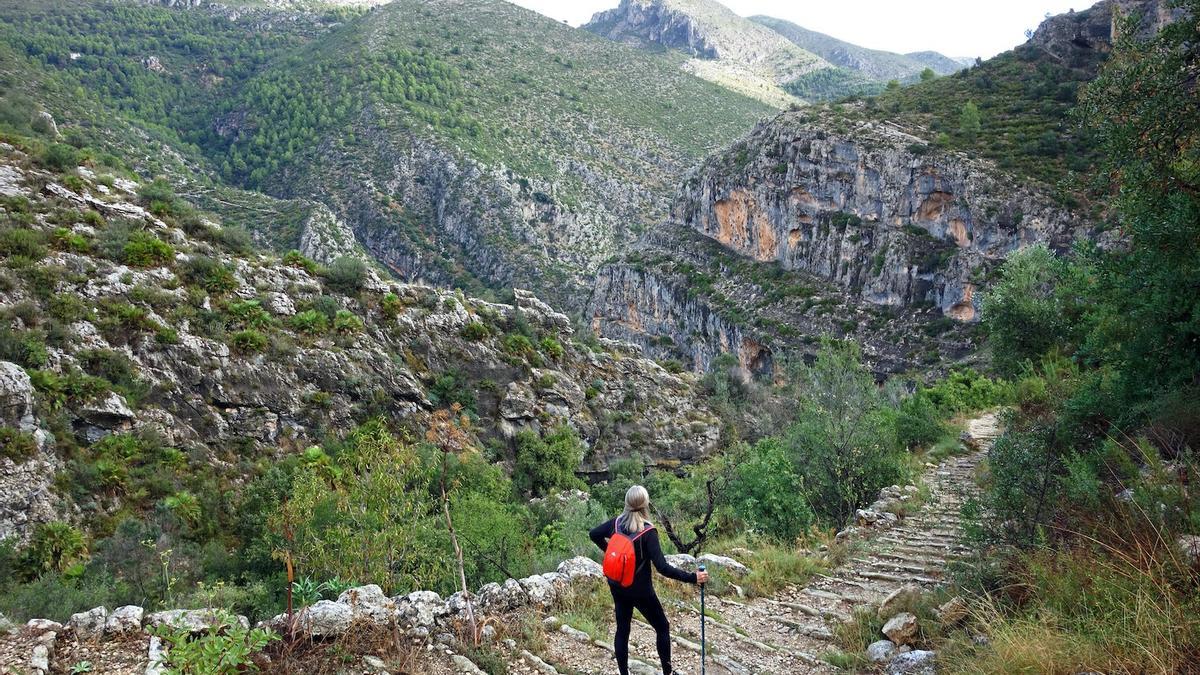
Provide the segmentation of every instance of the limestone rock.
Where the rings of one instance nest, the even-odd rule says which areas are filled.
[[[205,609],[176,609],[152,613],[145,620],[146,625],[152,627],[166,626],[196,634],[203,632],[215,625],[221,625],[231,618],[228,614],[217,610]],[[231,619],[245,628],[249,628],[249,623],[247,618],[243,616],[236,616]]]
[[[894,616],[886,622],[882,630],[889,640],[901,646],[911,643],[916,637],[918,633],[918,624],[916,616],[911,613],[904,612]]]
[[[70,619],[68,624],[77,637],[84,640],[97,639],[103,635],[108,614],[106,607],[100,606],[87,611],[73,614]]]
[[[322,600],[302,610],[296,614],[296,624],[299,630],[315,637],[334,637],[344,634],[350,627],[355,617],[354,611],[349,605],[326,600]]]
[[[60,633],[64,628],[63,624],[47,619],[31,619],[26,624],[26,629],[35,634],[50,633]]]
[[[442,616],[446,616],[449,612],[447,605],[437,593],[430,591],[416,591],[404,596],[398,596],[394,598],[397,619],[401,624],[424,628],[432,628]]]
[[[88,402],[77,410],[77,414],[88,423],[106,430],[121,430],[127,428],[136,417],[135,413],[131,410],[123,397],[114,392],[110,392],[101,399]]]
[[[969,615],[970,609],[967,603],[961,597],[955,596],[937,608],[937,613],[938,617],[945,625],[953,625],[959,623]]]
[[[572,581],[579,578],[586,577],[603,578],[603,571],[601,565],[590,558],[580,556],[563,561],[560,563],[557,569],[558,573],[563,575]]]
[[[33,426],[33,400],[34,390],[30,379],[22,367],[10,362],[0,361],[0,425],[27,430]]]
[[[528,597],[520,582],[513,579],[507,579],[503,584],[491,583],[487,584],[480,589],[478,595],[478,607],[491,613],[503,613],[521,606],[528,602]]]
[[[520,584],[524,589],[529,601],[535,605],[544,608],[550,606],[558,596],[558,585],[564,582],[566,578],[555,572],[531,576],[520,580]]]
[[[881,618],[895,615],[899,609],[900,606],[910,602],[920,597],[921,593],[921,589],[917,586],[913,584],[905,584],[888,594],[880,604],[877,611],[879,617]]]
[[[355,588],[349,589],[339,595],[338,602],[350,607],[353,620],[358,621],[363,621],[380,626],[389,625],[396,616],[396,603],[385,595],[378,585],[371,584]]]
[[[114,635],[138,631],[141,627],[144,616],[144,611],[142,607],[131,605],[115,608],[107,617],[104,629],[106,634]]]
[[[932,651],[914,650],[909,652],[896,655],[888,664],[885,671],[889,675],[934,675],[936,671],[936,653]]]
[[[1200,566],[1200,536],[1194,535],[1182,535],[1177,541],[1178,546],[1185,556],[1184,560],[1192,567]]]
[[[750,569],[740,562],[732,558],[713,554],[705,553],[698,557],[699,562],[706,564],[709,570],[717,568],[725,572],[731,573],[738,576],[742,576],[750,573]]]
[[[883,663],[889,661],[896,652],[896,645],[892,642],[888,640],[881,640],[873,643],[867,647],[866,654],[868,659],[873,663]]]

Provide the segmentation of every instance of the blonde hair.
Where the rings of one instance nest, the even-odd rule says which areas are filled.
[[[619,519],[624,530],[631,533],[641,532],[649,523],[649,494],[645,487],[638,485],[634,485],[627,490],[625,498],[625,507]]]

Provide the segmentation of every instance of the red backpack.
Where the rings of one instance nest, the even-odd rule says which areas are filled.
[[[636,554],[634,544],[642,535],[652,530],[653,526],[647,527],[637,534],[631,537],[621,533],[618,525],[614,523],[614,533],[609,539],[605,554],[603,565],[603,572],[608,579],[624,588],[631,586],[634,580],[637,564]]]

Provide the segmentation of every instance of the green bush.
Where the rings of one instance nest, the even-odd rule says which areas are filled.
[[[164,640],[167,648],[164,664],[170,672],[182,675],[235,675],[247,672],[255,672],[259,669],[251,657],[263,649],[269,642],[280,639],[276,633],[268,629],[258,628],[249,629],[242,626],[232,614],[223,610],[212,610],[214,619],[206,631],[198,635],[194,634],[187,628],[175,628],[164,624],[153,633]]]
[[[517,333],[513,333],[505,336],[502,342],[503,349],[511,355],[528,358],[537,354],[532,341],[527,336]]]
[[[539,346],[542,353],[553,360],[561,359],[564,353],[564,348],[558,340],[552,337],[546,336],[539,342]]]
[[[728,488],[727,498],[732,505],[734,512],[751,528],[784,543],[793,543],[815,523],[815,515],[805,498],[804,480],[797,472],[787,448],[777,439],[764,439],[745,449],[736,464],[735,475]]]
[[[35,529],[29,545],[24,554],[25,567],[31,577],[47,572],[62,572],[72,565],[82,560],[87,554],[87,548],[83,534],[76,528],[65,522],[51,522],[40,525]]]
[[[544,437],[530,430],[521,431],[516,438],[516,459],[512,482],[523,491],[539,497],[556,490],[582,487],[582,482],[575,474],[579,467],[584,453],[583,444],[575,430],[565,424],[556,428]]]
[[[77,253],[88,253],[91,248],[91,244],[87,238],[68,229],[59,227],[55,229],[51,236],[51,244],[58,250],[67,251]]]
[[[329,320],[324,313],[314,310],[308,310],[297,314],[290,318],[290,324],[293,329],[300,333],[311,336],[317,336],[322,335],[328,331],[329,327]]]
[[[899,405],[895,419],[895,429],[898,443],[904,448],[918,448],[928,446],[942,439],[948,433],[948,427],[943,420],[943,415],[922,389],[902,401]]]
[[[491,332],[486,325],[478,321],[471,321],[464,326],[460,333],[463,338],[475,341],[480,341],[489,337]]]
[[[268,343],[268,338],[259,331],[252,329],[246,329],[233,334],[231,338],[231,345],[236,350],[245,354],[259,353],[266,350]]]
[[[74,168],[79,164],[79,154],[76,148],[63,143],[51,143],[41,152],[40,159],[42,164],[51,169],[57,171],[61,171]]]
[[[45,257],[48,252],[45,243],[45,236],[41,231],[23,228],[17,228],[0,231],[0,255],[10,258],[15,257],[20,257],[35,261],[40,260]]]
[[[211,257],[205,256],[197,256],[188,260],[184,268],[184,277],[188,282],[196,285],[213,294],[222,295],[234,291],[238,286],[237,280],[232,270],[221,262]]]
[[[286,265],[303,269],[314,276],[321,272],[321,266],[314,261],[304,256],[300,251],[294,250],[289,250],[282,258],[282,262]]]
[[[383,296],[380,302],[381,313],[386,317],[390,319],[395,319],[403,312],[404,304],[395,293],[389,292]]]
[[[163,265],[171,261],[174,255],[174,250],[170,245],[144,230],[131,233],[122,251],[122,259],[127,264],[140,267],[147,267]]]
[[[0,425],[0,456],[10,459],[16,463],[20,463],[32,457],[37,452],[37,445],[32,435],[17,429]]]
[[[176,195],[173,188],[165,178],[159,177],[139,187],[138,192],[139,199],[148,209],[152,213],[160,217],[183,215],[187,208]]]
[[[981,318],[997,368],[1006,375],[1016,375],[1027,361],[1037,362],[1051,347],[1061,343],[1069,315],[1063,299],[1058,291],[1064,280],[1064,266],[1045,246],[1033,246],[1010,256],[1000,268],[998,280],[983,297]]]
[[[444,407],[450,407],[455,404],[460,405],[466,412],[474,412],[476,408],[476,397],[467,380],[457,370],[436,377],[428,392],[429,399],[435,406]]]
[[[258,300],[235,301],[229,304],[226,310],[234,326],[246,329],[265,330],[273,326],[274,321],[268,312],[262,308],[261,304]]]
[[[325,274],[328,285],[331,289],[342,294],[350,296],[357,295],[362,289],[367,279],[367,266],[361,259],[349,257],[341,257],[332,262]]]
[[[335,332],[344,335],[356,334],[362,332],[364,325],[362,320],[351,312],[347,310],[338,310],[333,321],[333,328]]]
[[[46,345],[46,334],[40,330],[34,330],[16,331],[4,325],[0,325],[0,360],[10,361],[27,368],[35,369],[44,367],[48,363],[49,355]]]

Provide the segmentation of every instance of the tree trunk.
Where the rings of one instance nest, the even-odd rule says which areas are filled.
[[[479,637],[471,599],[465,575],[465,567],[463,553],[458,541],[453,525],[449,505],[448,495],[445,482],[447,469],[445,452],[443,458],[441,478],[440,483],[443,511],[449,533],[455,553],[460,585],[466,605],[468,620],[471,629],[472,643],[477,645]]]

